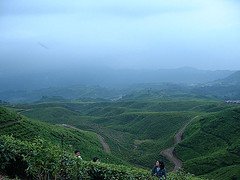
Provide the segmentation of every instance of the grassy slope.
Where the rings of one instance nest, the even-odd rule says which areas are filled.
[[[95,133],[86,131],[79,131],[72,129],[65,128],[57,125],[52,125],[42,122],[30,119],[27,118],[12,111],[10,111],[4,108],[0,107],[0,126],[1,128],[0,135],[11,135],[19,139],[24,140],[28,140],[30,141],[37,137],[39,137],[60,145],[65,149],[72,152],[76,149],[82,150],[81,151],[83,158],[87,160],[91,160],[95,156],[99,157],[105,162],[123,162],[110,155],[107,155],[103,152],[102,147]]]
[[[240,163],[240,108],[236,107],[213,113],[206,115],[201,118],[197,120],[188,127],[184,135],[184,141],[178,146],[176,151],[178,156],[184,161],[184,166],[186,170],[197,175],[203,175],[208,177],[217,179],[221,173],[231,169],[231,173],[228,172],[224,174],[223,179],[231,179],[231,176],[236,176],[240,177],[238,172]],[[205,175],[209,173],[209,176]]]
[[[146,112],[141,113],[135,113],[123,114],[117,117],[116,116],[112,122],[112,118],[105,118],[103,123],[110,128],[129,133],[135,135],[133,141],[130,143],[135,147],[132,147],[137,158],[131,160],[137,162],[142,165],[147,164],[151,165],[154,159],[161,159],[160,152],[165,148],[172,145],[173,140],[173,136],[182,125],[184,123],[190,120],[192,115],[186,113],[172,112],[152,113]]]
[[[131,101],[109,102],[104,102],[94,103],[90,102],[68,103],[46,103],[20,106],[18,107],[26,110],[21,112],[26,116],[55,124],[70,124],[79,128],[88,130],[92,130],[104,136],[111,148],[113,154],[126,160],[131,163],[147,167],[152,167],[152,165],[156,159],[163,159],[160,154],[161,150],[172,145],[174,135],[182,125],[198,114],[210,109],[214,111],[225,107],[223,104],[215,101],[197,100],[191,100],[161,101],[157,100],[153,101]],[[168,168],[171,166],[168,162]]]
[[[96,138],[96,134],[91,132],[81,131],[77,131],[70,129],[66,129],[56,125],[52,125],[45,123],[29,119],[23,116],[18,114],[11,110],[7,110],[6,108],[0,107],[0,126],[1,128],[0,135],[11,135],[16,138],[20,140],[25,141],[29,143],[35,138],[41,138],[50,141],[51,143],[61,145],[61,140],[63,136],[64,142],[64,148],[72,152],[71,148],[80,146],[84,159],[89,160],[92,156],[92,154],[97,154],[102,160],[105,156],[102,151],[99,143]],[[116,166],[104,164],[100,164],[99,167],[101,168],[105,168],[104,171],[114,172],[116,171],[124,174],[131,170],[131,168],[122,166]],[[179,179],[190,179],[188,180],[201,179],[190,176],[186,174],[178,174],[170,173],[169,176],[170,178]],[[119,161],[115,158],[108,157],[110,162],[114,162],[120,164],[124,163]],[[143,170],[142,175],[149,174],[149,171]],[[140,170],[136,168],[136,170]]]
[[[231,165],[233,166],[229,166],[218,169],[214,171],[203,176],[204,178],[213,179],[227,179],[225,180],[229,179],[233,179],[238,180],[240,177],[240,165]]]

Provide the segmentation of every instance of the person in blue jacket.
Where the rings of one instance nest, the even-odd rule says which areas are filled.
[[[161,180],[166,179],[167,175],[166,177],[166,171],[165,167],[164,162],[160,161],[156,161],[155,165],[152,170],[152,175],[157,177]]]

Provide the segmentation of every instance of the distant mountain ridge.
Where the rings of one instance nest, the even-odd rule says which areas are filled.
[[[196,87],[192,89],[192,93],[197,94],[203,96],[211,97],[219,99],[230,100],[239,100],[240,98],[240,71],[236,71],[238,72],[235,72],[225,78],[224,78],[211,82],[208,83],[199,87]]]
[[[240,71],[237,71],[232,74],[223,79],[222,79],[215,81],[223,85],[240,85]]]
[[[0,79],[1,84],[0,91],[19,90],[33,90],[46,88],[53,87],[64,87],[76,85],[88,85],[92,86],[97,85],[116,88],[130,86],[128,85],[143,83],[159,83],[166,82],[177,83],[192,84],[205,83],[225,78],[235,71],[225,70],[212,71],[210,70],[200,70],[193,68],[187,67],[172,69],[146,70],[148,69],[139,70],[127,69],[115,69],[105,68],[99,69],[89,68],[85,68],[80,68],[59,70],[42,72],[22,73],[12,72],[8,74],[1,74]]]

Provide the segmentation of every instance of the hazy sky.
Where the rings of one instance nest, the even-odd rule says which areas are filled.
[[[133,68],[138,69],[151,68],[155,69],[168,68],[174,68],[188,66],[204,69],[240,69],[240,2],[237,0],[0,0],[0,68],[1,72],[8,72],[14,70],[20,71],[41,69],[89,66],[103,66],[117,68]]]

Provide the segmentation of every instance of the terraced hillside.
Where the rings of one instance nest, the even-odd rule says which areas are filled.
[[[154,180],[158,178],[152,177],[149,170],[129,166],[123,166],[124,162],[108,154],[104,154],[98,141],[95,133],[83,131],[72,126],[63,127],[58,125],[53,125],[29,119],[11,110],[1,107],[0,108],[0,125],[1,129],[0,134],[0,177],[4,179],[7,174],[10,178],[27,179],[25,178],[36,179],[49,179],[53,178],[58,179],[66,178],[75,179],[81,177],[84,179],[94,178],[98,177],[106,179],[143,179],[141,180],[150,179]],[[94,162],[82,161],[72,155],[72,151],[77,147],[81,147],[82,156],[89,161],[92,154],[97,155],[102,160],[106,163],[95,164]],[[201,180],[201,179],[185,173],[179,172],[177,173],[169,173],[167,177],[179,180],[183,179],[192,180]],[[107,164],[106,165],[107,159],[103,159],[107,156],[109,162],[115,163],[119,165]]]
[[[63,127],[59,125],[52,125],[47,123],[34,120],[30,119],[18,114],[13,111],[8,110],[5,108],[0,107],[0,129],[1,127],[0,135],[11,135],[16,138],[20,140],[24,140],[31,141],[37,138],[41,138],[55,144],[60,146],[64,149],[68,151],[73,153],[77,149],[81,150],[82,155],[85,160],[91,160],[94,156],[98,156],[100,158],[105,162],[118,162],[125,163],[111,155],[108,155],[105,153],[103,148],[96,133],[86,131]]]
[[[218,112],[212,113],[205,115],[200,118],[195,120],[186,130],[184,134],[184,141],[177,146],[176,151],[177,155],[183,160],[183,164],[185,169],[190,172],[205,177],[217,179],[240,179],[240,112],[240,107],[235,107]]]
[[[128,101],[106,102],[96,102],[60,103],[45,103],[26,105],[19,105],[17,107],[21,113],[29,117],[54,124],[65,124],[73,126],[77,128],[94,131],[104,137],[104,138],[109,145],[112,154],[127,161],[132,164],[151,168],[156,159],[164,159],[167,163],[168,169],[172,169],[173,165],[159,153],[165,148],[170,147],[173,143],[174,134],[185,124],[197,115],[206,113],[206,111],[213,112],[228,108],[224,103],[216,101],[209,101],[198,99],[192,99],[190,100],[178,100],[162,101],[158,100],[152,101]]]
[[[184,141],[177,146],[175,151],[182,161],[185,169],[190,172],[207,177],[215,178],[217,173],[229,171],[231,162],[233,166],[229,174],[233,174],[238,171],[239,164],[238,157],[239,140],[236,138],[239,125],[239,121],[238,106],[224,103],[219,101],[212,101],[197,99],[175,100],[163,101],[159,100],[151,101],[144,101],[140,100],[132,101],[102,102],[61,102],[30,104],[21,104],[14,107],[16,111],[34,120],[30,120],[22,116],[12,113],[8,110],[9,118],[2,118],[2,125],[3,129],[2,134],[12,134],[8,132],[16,132],[15,137],[25,140],[31,137],[43,137],[56,144],[61,144],[62,139],[64,139],[64,147],[72,146],[72,151],[80,146],[84,146],[83,155],[87,159],[91,158],[90,154],[96,154],[105,162],[125,163],[143,167],[151,168],[156,159],[163,159],[167,164],[167,169],[170,170],[174,167],[167,159],[160,154],[162,150],[173,146],[174,136],[184,125],[194,119],[187,128],[184,134]],[[110,150],[105,154],[100,141],[104,140]],[[223,167],[221,165],[223,158],[227,161]],[[217,139],[225,134],[227,139]],[[79,141],[79,136],[84,138]]]

